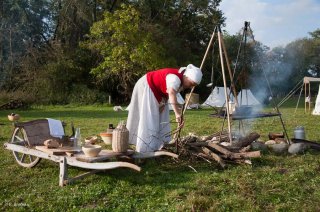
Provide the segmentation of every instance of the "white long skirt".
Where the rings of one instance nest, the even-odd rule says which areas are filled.
[[[148,84],[147,80],[146,75],[139,79],[134,88],[132,95],[131,101],[129,107],[128,106],[129,111],[127,123],[127,127],[129,131],[129,143],[136,145],[136,152],[151,152],[159,150],[163,147],[164,143],[171,141],[170,131],[169,114],[169,109],[167,103],[164,109],[160,114],[159,109],[160,106],[151,89]]]

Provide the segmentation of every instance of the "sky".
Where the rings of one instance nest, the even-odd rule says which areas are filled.
[[[220,7],[226,18],[226,27],[222,29],[227,31],[230,34],[234,34],[242,30],[245,21],[249,21],[254,35],[255,39],[272,48],[278,46],[283,46],[299,38],[310,37],[308,33],[320,28],[320,0],[222,0]]]

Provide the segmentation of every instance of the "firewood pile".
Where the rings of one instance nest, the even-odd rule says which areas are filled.
[[[0,104],[0,109],[5,110],[13,109],[26,108],[27,106],[27,104],[20,100],[12,100],[6,103]]]
[[[182,138],[178,142],[177,150],[181,158],[196,159],[202,159],[208,162],[215,161],[222,167],[225,167],[227,163],[231,163],[242,164],[247,163],[251,164],[250,158],[256,158],[261,156],[260,151],[250,151],[250,144],[254,141],[258,139],[260,135],[256,133],[251,133],[247,136],[232,140],[234,141],[230,145],[228,133],[225,131],[221,132],[215,133],[209,136],[205,136],[199,137],[192,134]]]

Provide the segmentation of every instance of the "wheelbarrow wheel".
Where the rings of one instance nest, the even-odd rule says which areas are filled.
[[[31,155],[15,151],[13,151],[13,154],[18,164],[24,167],[31,168],[38,164],[40,162],[41,158]],[[24,129],[22,128],[16,127],[12,135],[11,142],[13,144],[24,146],[28,148],[30,148],[30,146],[28,140],[27,135]]]

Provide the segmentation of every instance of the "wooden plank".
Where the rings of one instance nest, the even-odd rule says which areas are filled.
[[[163,156],[169,156],[174,158],[178,158],[179,156],[176,154],[170,152],[164,151],[157,151],[155,152],[151,152],[141,153],[135,152],[132,156],[132,158],[142,159],[145,158],[149,158]]]
[[[61,158],[58,156],[52,155],[35,149],[29,148],[22,146],[17,145],[15,144],[5,143],[4,146],[6,149],[29,155],[42,158],[51,160],[55,162],[59,162]]]
[[[52,148],[48,148],[44,146],[37,146],[35,147],[36,149],[49,154],[54,155],[65,155],[66,152],[71,152],[73,153],[82,151],[80,147],[66,147]]]
[[[126,162],[113,162],[97,163],[93,163],[83,162],[78,160],[74,157],[66,157],[67,161],[67,164],[72,166],[81,168],[88,169],[104,170],[118,168],[124,167],[125,168],[129,168],[133,169],[137,171],[141,171],[141,168],[138,166],[134,164]]]

